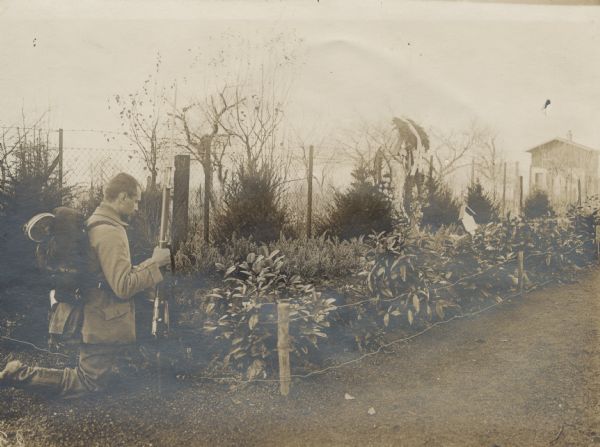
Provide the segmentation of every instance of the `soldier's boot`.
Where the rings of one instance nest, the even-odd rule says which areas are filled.
[[[49,394],[57,394],[61,392],[63,379],[64,370],[38,367],[31,367],[24,365],[19,360],[14,360],[7,363],[4,369],[0,374],[0,386],[10,386],[18,388],[26,388],[40,393]]]

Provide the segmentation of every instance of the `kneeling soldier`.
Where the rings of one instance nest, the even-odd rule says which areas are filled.
[[[159,268],[170,263],[170,251],[165,248],[155,248],[152,257],[136,267],[132,267],[128,238],[126,233],[127,221],[137,210],[141,195],[141,189],[137,181],[129,174],[119,173],[105,187],[104,200],[87,221],[90,250],[90,270],[102,279],[92,287],[83,290],[83,321],[81,329],[82,341],[79,352],[79,362],[76,368],[55,369],[24,365],[19,361],[10,361],[0,373],[0,385],[17,387],[58,394],[63,397],[72,397],[105,389],[109,383],[114,366],[127,347],[135,342],[135,313],[133,296],[140,291],[156,286],[163,278]]]

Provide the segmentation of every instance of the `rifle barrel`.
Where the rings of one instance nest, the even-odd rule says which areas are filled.
[[[162,201],[161,218],[161,222],[159,240],[159,246],[165,249],[168,244],[167,237],[168,223],[169,217],[170,195],[170,188],[166,186],[163,188]]]

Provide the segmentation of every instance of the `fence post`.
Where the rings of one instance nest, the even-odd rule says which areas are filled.
[[[59,132],[58,165],[58,180],[60,201],[62,205],[62,199],[63,177],[63,130],[62,128],[57,132]]]
[[[596,258],[598,258],[598,264],[600,264],[600,225],[596,225]]]
[[[578,202],[577,200],[578,206],[581,206],[582,201],[581,190],[581,180],[582,179],[578,178],[577,182],[577,186]]]
[[[503,218],[506,214],[506,174],[507,164],[508,163],[504,162],[503,171],[503,182],[502,203],[502,216]]]
[[[173,191],[173,249],[178,250],[181,244],[187,240],[188,226],[189,196],[190,155],[176,155],[174,162],[175,170],[174,174]]]
[[[522,215],[523,211],[523,176],[519,176],[519,215]]]
[[[307,179],[308,183],[308,199],[307,210],[307,238],[311,239],[312,235],[312,200],[313,190],[312,186],[313,182],[313,166],[314,148],[311,144],[309,148],[308,173]]]
[[[516,207],[517,216],[520,211],[518,208],[519,202],[519,172],[520,174],[519,167],[519,161],[515,162],[515,175],[513,185],[514,185],[513,194],[513,209],[515,209]]]
[[[289,393],[291,379],[290,368],[290,361],[289,354],[290,350],[289,337],[289,302],[286,300],[280,300],[277,305],[278,319],[278,337],[277,344],[279,360],[279,368],[280,390],[281,395],[287,396]]]
[[[522,298],[523,295],[524,287],[524,254],[523,250],[519,250],[518,255],[518,280],[519,292]]]
[[[471,165],[471,186],[472,188],[475,184],[475,161],[473,157]]]
[[[205,144],[204,151],[205,149],[204,170],[205,178],[204,205],[203,209],[204,239],[205,244],[209,244],[209,239],[210,231],[209,233],[210,217],[210,199],[212,192],[211,188],[212,184],[212,174],[211,145],[210,141]]]

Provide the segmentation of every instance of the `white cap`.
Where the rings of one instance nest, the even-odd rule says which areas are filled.
[[[55,217],[52,213],[40,213],[31,218],[24,226],[23,229],[27,237],[31,240],[35,242],[42,242],[44,238],[48,236]]]

